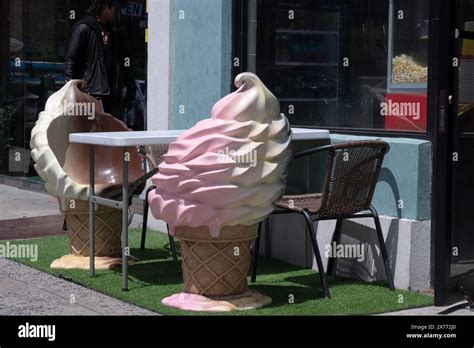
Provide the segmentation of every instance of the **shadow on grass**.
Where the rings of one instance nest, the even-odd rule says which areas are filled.
[[[264,308],[272,308],[285,307],[289,305],[290,295],[294,298],[295,304],[301,304],[308,301],[319,300],[326,300],[321,287],[304,287],[293,285],[270,285],[264,284],[260,285],[256,284],[248,286],[250,289],[258,291],[272,298],[272,303]]]
[[[170,245],[166,245],[157,249],[149,249],[142,250],[139,248],[132,248],[130,254],[138,258],[138,263],[129,266],[129,275],[139,280],[152,285],[170,285],[182,283],[182,278],[181,259],[179,253],[177,262],[172,260]],[[269,275],[282,274],[301,270],[301,268],[291,265],[285,262],[260,256],[259,263],[258,275]],[[117,273],[121,273],[121,266],[113,269]]]
[[[167,261],[151,262],[138,263],[129,267],[129,275],[141,281],[151,285],[174,285],[183,283],[180,263],[172,260]],[[122,270],[115,270],[120,273]]]
[[[148,286],[159,285],[174,285],[182,283],[181,261],[173,261],[168,243],[165,248],[140,250],[140,248],[132,248],[130,252],[134,257],[138,258],[138,260],[135,264],[131,264],[128,269],[128,274],[139,281],[150,285]],[[113,267],[112,271],[119,274],[122,272],[121,266]]]
[[[357,280],[352,278],[337,276],[328,276],[329,289],[339,287],[337,286],[356,285],[361,285],[377,287],[385,288],[388,290],[390,290],[388,283],[383,281],[363,282],[365,281]],[[307,286],[320,286],[319,273],[315,273],[310,276],[312,277],[302,276],[298,276],[286,277],[285,281],[296,283]]]
[[[262,275],[272,275],[282,273],[286,273],[303,270],[304,268],[292,265],[283,261],[276,259],[272,259],[265,257],[259,256],[257,266],[257,276]]]
[[[279,280],[284,283],[281,285],[257,284],[259,283],[250,284],[249,288],[259,291],[272,298],[272,304],[269,305],[268,308],[284,307],[288,305],[290,294],[294,299],[296,304],[302,304],[309,301],[333,301],[324,297],[324,293],[321,284],[318,273],[311,274],[286,277]],[[328,279],[330,290],[334,290],[340,287],[344,287],[348,285],[367,285],[375,287],[385,287],[389,291],[387,284],[380,282],[365,283],[353,279],[333,276],[328,276]],[[291,285],[292,283],[296,285]]]
[[[169,245],[168,245],[164,247],[166,248],[152,249],[146,249],[142,250],[139,248],[132,248],[131,247],[130,252],[134,257],[138,258],[138,262],[153,260],[162,260],[171,259],[171,253],[168,249]]]

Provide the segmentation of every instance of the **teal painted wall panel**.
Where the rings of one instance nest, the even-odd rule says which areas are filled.
[[[420,216],[420,219],[431,219],[431,192],[432,164],[432,145],[429,141],[424,143],[419,146],[419,181],[417,197],[418,199],[417,215]]]
[[[211,109],[215,102],[230,92],[231,75],[232,9],[231,0],[174,0],[173,5],[173,62],[171,88],[172,98],[171,129],[186,129],[192,127],[198,121],[209,117]],[[402,218],[422,220],[430,219],[431,184],[431,143],[421,140],[402,138],[386,138],[366,137],[331,134],[331,142],[336,142],[366,139],[380,139],[390,143],[391,149],[385,159],[375,193],[373,203],[380,214]],[[313,180],[321,182],[323,173],[315,173],[315,168],[325,169],[324,165],[318,159],[310,171]],[[185,109],[185,114],[179,114],[181,104]],[[184,11],[185,19],[180,19],[181,11]],[[402,208],[397,207],[400,203],[404,204]]]
[[[430,220],[431,186],[432,169],[431,164],[431,143],[424,140],[401,138],[391,138],[367,137],[331,134],[331,142],[334,143],[355,140],[383,140],[390,144],[390,150],[386,155],[382,167],[373,200],[373,204],[380,214],[390,216],[415,220]]]
[[[191,127],[200,120],[210,117],[210,112],[215,102],[230,92],[232,33],[232,0],[174,0],[173,5],[173,54],[172,85],[171,90],[172,96],[171,129],[186,129]],[[184,106],[184,114],[180,113],[180,105]],[[180,15],[184,15],[184,19],[180,19]]]

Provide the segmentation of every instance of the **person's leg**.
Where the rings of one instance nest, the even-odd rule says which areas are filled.
[[[114,110],[113,99],[111,95],[104,95],[106,96],[101,96],[101,99],[103,107],[105,112],[114,116],[117,117],[117,115],[114,115]]]
[[[110,95],[91,95],[95,98],[101,103],[103,111],[107,113],[113,115],[113,104],[112,99]]]

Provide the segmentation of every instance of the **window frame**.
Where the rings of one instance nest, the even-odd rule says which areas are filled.
[[[232,0],[232,59],[239,56],[241,64],[239,68],[233,68],[232,73],[231,90],[234,90],[233,82],[234,78],[241,72],[246,71],[246,49],[247,35],[246,15],[248,7],[248,0]],[[389,130],[377,128],[361,128],[313,126],[304,125],[300,126],[296,124],[292,126],[313,129],[324,129],[334,133],[350,135],[386,137],[391,138],[411,138],[432,141],[433,137],[433,129],[434,117],[432,113],[428,112],[426,119],[426,132],[414,132],[399,130]],[[437,108],[437,100],[430,98],[430,93],[428,93],[427,104],[427,110],[432,110]],[[434,59],[429,55],[428,60],[428,75]],[[431,29],[427,40],[432,40]],[[429,80],[427,86],[427,93],[430,89]]]

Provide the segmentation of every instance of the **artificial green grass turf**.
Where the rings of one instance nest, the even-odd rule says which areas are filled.
[[[272,304],[261,309],[244,311],[233,311],[230,315],[359,315],[381,313],[411,308],[433,305],[432,297],[412,292],[399,290],[391,292],[385,284],[377,283],[365,283],[338,277],[329,277],[332,299],[324,299],[317,273],[311,270],[298,268],[281,261],[259,257],[259,273],[256,284],[249,286],[273,298]],[[121,291],[121,268],[104,271],[97,271],[96,277],[90,277],[87,270],[53,270],[49,268],[51,262],[69,252],[69,242],[65,236],[36,239],[13,242],[37,244],[39,255],[37,263],[22,259],[17,261],[37,269],[72,281],[111,296],[165,315],[201,315],[205,313],[192,313],[170,308],[160,304],[163,298],[182,290],[182,278],[180,262],[171,261],[168,239],[164,234],[148,232],[147,249],[143,251],[139,249],[139,229],[130,229],[131,254],[142,260],[129,267],[129,292]],[[289,303],[293,297],[295,303]],[[218,314],[225,315],[230,313]]]

